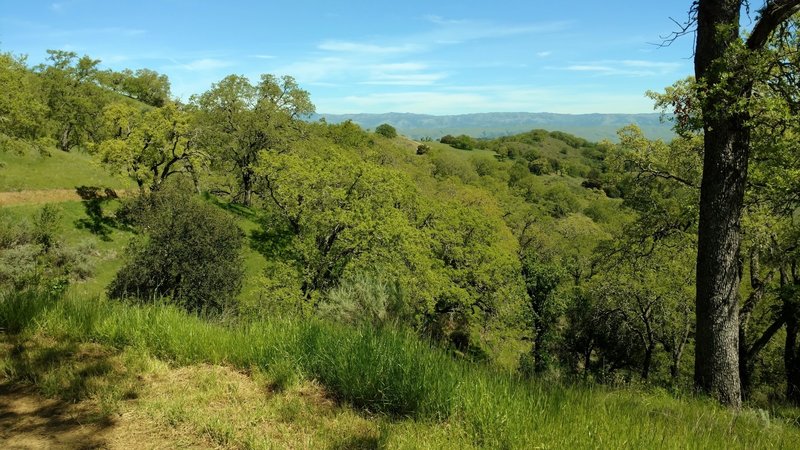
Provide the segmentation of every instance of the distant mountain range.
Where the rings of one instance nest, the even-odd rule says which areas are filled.
[[[674,137],[671,127],[671,122],[661,122],[659,113],[631,114],[567,114],[545,113],[505,112],[501,113],[482,113],[439,116],[407,113],[357,114],[317,114],[311,118],[315,121],[323,118],[330,123],[339,123],[347,120],[351,120],[366,129],[372,129],[385,122],[395,127],[400,133],[413,139],[428,137],[436,139],[447,134],[457,135],[464,134],[478,138],[484,137],[488,138],[516,134],[538,128],[553,131],[563,131],[593,141],[605,139],[617,140],[616,130],[633,123],[640,126],[648,138],[669,140]]]

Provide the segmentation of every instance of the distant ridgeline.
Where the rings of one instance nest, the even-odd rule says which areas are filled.
[[[617,130],[629,124],[637,124],[648,138],[670,141],[673,137],[672,122],[668,120],[662,122],[660,113],[630,114],[573,114],[506,112],[502,113],[483,113],[441,116],[406,113],[361,114],[315,114],[310,119],[314,121],[324,118],[328,123],[338,123],[351,120],[366,129],[372,129],[385,122],[395,127],[400,133],[413,139],[428,137],[436,139],[448,134],[455,135],[465,134],[477,138],[491,138],[516,134],[538,128],[553,131],[563,131],[591,141],[599,141],[603,139],[617,140]]]

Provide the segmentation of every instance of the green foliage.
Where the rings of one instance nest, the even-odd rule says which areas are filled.
[[[194,128],[189,114],[172,103],[153,109],[147,109],[125,102],[116,102],[104,108],[103,119],[110,137],[99,145],[100,160],[116,173],[125,173],[136,182],[141,191],[146,186],[155,191],[165,180],[174,175],[182,173],[196,174],[197,170],[208,165],[209,156],[197,148]]]
[[[475,148],[479,147],[479,145],[475,139],[469,136],[465,135],[460,135],[455,137],[450,135],[445,135],[439,139],[439,142],[449,145],[454,148],[464,150],[471,150]]]
[[[246,206],[250,206],[256,181],[254,173],[260,151],[269,150],[277,152],[287,151],[289,143],[298,139],[303,125],[298,119],[314,113],[314,107],[307,92],[301,89],[292,77],[285,76],[280,79],[265,73],[256,86],[243,76],[231,75],[212,85],[211,89],[201,95],[192,97],[192,104],[197,110],[199,133],[198,144],[215,158],[216,163],[224,170],[233,172],[235,176],[236,199]]]
[[[4,151],[9,148],[14,148],[12,144],[23,145],[24,140],[35,140],[44,136],[43,130],[47,111],[47,107],[39,80],[27,69],[25,57],[16,57],[9,53],[0,53],[0,136],[5,142],[0,142],[0,147]]]
[[[142,238],[132,241],[127,250],[126,263],[107,289],[110,298],[137,297],[148,301],[166,295],[190,311],[216,313],[233,305],[233,300],[241,287],[242,269],[241,250],[243,233],[226,213],[213,206],[194,198],[177,187],[166,186],[160,190],[136,199],[132,207],[135,223],[144,234]]]
[[[125,69],[120,72],[116,72],[109,70],[98,73],[97,76],[99,82],[113,91],[151,106],[157,107],[161,107],[170,101],[170,83],[166,75],[161,74],[149,69],[138,69],[135,72],[129,69]]]
[[[100,123],[96,120],[107,100],[102,88],[95,83],[100,61],[86,56],[79,58],[76,53],[58,50],[48,50],[48,63],[36,67],[46,97],[48,110],[47,118],[50,123],[51,135],[56,141],[59,150],[68,151],[78,145],[90,144],[99,134]]]
[[[563,312],[564,307],[563,300],[556,295],[556,291],[566,274],[560,266],[551,262],[546,262],[529,250],[522,258],[522,273],[528,298],[530,327],[533,335],[533,362],[532,367],[521,367],[521,371],[528,374],[545,372],[548,368],[553,354],[552,348],[547,348],[552,345],[554,329]]]
[[[390,139],[397,137],[397,130],[392,126],[388,124],[384,123],[375,128],[375,132],[378,134]]]

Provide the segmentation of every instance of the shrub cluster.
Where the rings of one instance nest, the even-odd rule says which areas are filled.
[[[107,289],[110,298],[137,297],[143,299],[153,299],[157,297],[169,297],[191,311],[216,313],[230,305],[240,289],[243,272],[241,249],[243,242],[243,234],[231,217],[227,213],[216,207],[192,196],[190,192],[175,186],[166,186],[159,190],[138,198],[125,208],[129,218],[142,233],[139,238],[132,241],[127,250],[127,261]]]

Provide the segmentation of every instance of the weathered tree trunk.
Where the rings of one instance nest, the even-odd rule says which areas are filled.
[[[700,389],[717,397],[724,403],[736,407],[741,405],[741,391],[738,360],[739,338],[738,292],[740,281],[740,274],[738,258],[741,239],[740,221],[742,212],[749,153],[749,131],[740,116],[714,121],[707,125],[705,131],[705,148],[704,173],[701,189],[698,241],[696,309],[697,313],[696,338],[695,381]]]
[[[534,373],[544,373],[547,369],[547,362],[545,356],[545,332],[544,327],[537,325],[534,328],[535,335],[533,343]]]
[[[738,408],[741,404],[741,391],[738,356],[738,289],[740,278],[738,258],[741,235],[740,226],[750,147],[750,134],[747,109],[741,103],[751,95],[754,74],[746,70],[748,52],[757,52],[765,46],[774,30],[800,9],[800,0],[774,0],[765,2],[756,23],[738,55],[731,54],[731,50],[743,41],[740,35],[740,16],[743,0],[698,0],[697,5],[697,37],[695,49],[695,77],[704,87],[701,104],[704,126],[704,161],[701,188],[697,268],[695,383],[699,389],[717,397],[723,403]]]
[[[787,319],[786,324],[786,336],[784,352],[784,363],[786,375],[787,390],[786,391],[786,398],[795,405],[800,404],[800,356],[798,346],[798,334],[800,331],[800,325],[798,322],[798,313],[796,305],[789,303],[784,306],[785,315]]]
[[[70,141],[72,129],[72,124],[68,123],[62,131],[61,135],[59,139],[59,149],[66,152],[70,150],[71,145]]]
[[[243,199],[242,204],[247,207],[251,206],[252,201],[253,185],[254,184],[253,179],[254,175],[251,168],[247,167],[243,169],[242,175],[242,179]]]
[[[652,358],[655,348],[655,343],[653,342],[646,346],[641,376],[643,380],[648,380],[651,367],[652,363]]]
[[[741,392],[738,357],[738,291],[740,276],[738,259],[741,236],[740,225],[749,156],[749,132],[742,117],[729,113],[728,106],[740,96],[734,93],[707,90],[702,107],[704,122],[704,161],[701,187],[697,263],[695,384],[699,389],[716,397],[723,403],[736,407],[741,406]],[[710,87],[720,83],[729,70],[721,61],[733,43],[739,40],[739,12],[741,4],[740,0],[707,0],[699,2],[695,66],[696,78]]]

